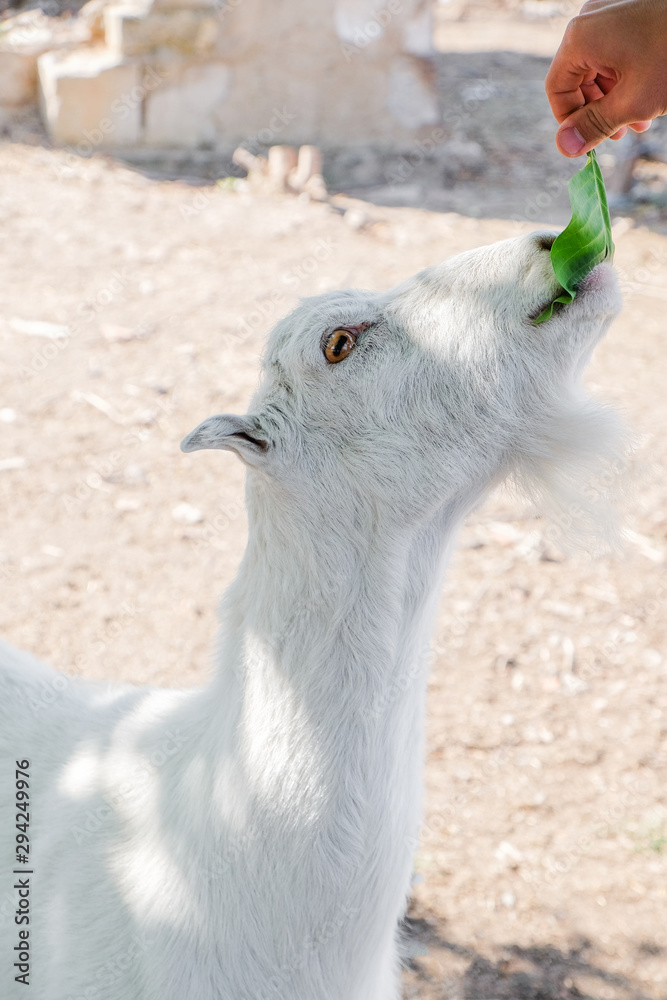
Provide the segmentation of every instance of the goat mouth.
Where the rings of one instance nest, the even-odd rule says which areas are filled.
[[[552,318],[562,311],[565,306],[570,309],[578,299],[591,293],[596,292],[614,291],[616,279],[614,271],[606,260],[592,268],[575,287],[575,296],[571,303],[562,303],[553,300],[560,294],[565,291],[560,287],[529,317],[533,321],[553,302],[553,308]]]
[[[582,280],[577,287],[577,292],[598,291],[610,286],[614,276],[614,272],[607,262],[603,261],[592,269]]]
[[[533,311],[529,315],[529,321],[534,322],[553,302],[553,308],[550,320],[563,308],[563,303],[553,301],[560,292],[557,291],[544,301]]]

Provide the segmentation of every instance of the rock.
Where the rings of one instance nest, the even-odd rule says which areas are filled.
[[[126,484],[135,487],[144,485],[147,480],[146,470],[140,465],[136,464],[129,464],[124,471],[124,480]]]
[[[147,12],[142,6],[106,6],[104,13],[105,35],[108,48],[118,57],[130,57],[165,49],[186,54],[202,53],[214,46],[217,35],[217,24],[215,19],[200,10],[192,9],[175,10],[168,12]]]
[[[142,503],[139,498],[131,496],[121,496],[115,501],[114,508],[120,513],[132,512],[141,509]]]
[[[0,108],[14,108],[36,103],[38,98],[38,79],[37,60],[41,54],[78,44],[86,44],[92,35],[86,19],[75,18],[69,19],[48,17],[39,8],[26,10],[3,20],[0,47]],[[95,4],[101,0],[91,0]]]
[[[103,42],[105,35],[104,12],[107,5],[106,0],[90,0],[80,9],[78,17],[82,24],[86,26],[89,34],[89,40],[98,43]]]
[[[145,145],[152,148],[245,145],[254,152],[273,145],[297,145],[319,135],[329,144],[414,142],[440,118],[431,53],[431,6],[428,0],[388,0],[380,10],[375,0],[324,0],[316,6],[308,0],[295,0],[290,4],[267,4],[261,0],[89,0],[78,17],[46,19],[41,12],[23,12],[51,37],[39,63],[41,98],[48,129],[56,143],[84,146],[81,152]],[[11,81],[1,88],[8,102],[35,99],[34,64],[30,97],[30,63],[20,72],[17,61],[4,69]],[[311,166],[304,178],[298,165],[295,191],[325,201],[327,194],[321,171]],[[158,73],[160,88],[141,90],[144,70]]]
[[[495,856],[498,860],[504,862],[510,867],[516,867],[523,860],[523,853],[514,845],[508,841],[502,841],[496,849]]]
[[[137,339],[138,335],[134,329],[125,326],[103,322],[99,325],[104,338],[108,343],[128,342],[132,340]]]
[[[268,149],[268,158],[254,155],[243,147],[239,147],[234,151],[232,159],[234,163],[244,168],[248,173],[247,181],[250,189],[259,192],[280,192],[288,190],[308,198],[323,201],[327,199],[328,195],[321,171],[322,158],[320,150],[313,146],[302,146],[298,153],[294,147],[286,145],[274,145]]]
[[[42,554],[46,555],[52,558],[60,558],[64,555],[64,551],[61,547],[49,544],[43,544],[41,547]]]
[[[290,186],[295,190],[300,191],[305,189],[306,185],[311,178],[315,176],[321,176],[322,172],[322,155],[320,150],[315,146],[309,145],[305,145],[300,147],[298,155],[298,163],[296,169],[290,177]]]
[[[146,90],[142,85],[140,65],[119,60],[113,54],[102,49],[87,48],[72,52],[49,52],[41,56],[38,61],[41,103],[46,124],[53,142],[80,147],[82,152],[91,152],[97,148],[110,148],[136,144],[141,136],[141,109]]]
[[[145,112],[145,140],[147,144],[175,146],[195,146],[203,142],[215,141],[217,136],[216,111],[229,97],[231,73],[228,67],[220,61],[191,66],[174,75],[154,92],[148,95]]]
[[[12,50],[0,50],[0,106],[13,108],[36,102],[37,97],[37,59],[34,55]]]
[[[196,507],[186,502],[182,502],[172,509],[172,519],[178,523],[190,525],[202,522],[204,519],[203,513]]]
[[[288,178],[297,170],[298,156],[296,148],[288,145],[276,145],[269,148],[268,155],[267,176],[268,186],[272,189],[278,191],[285,191],[288,185]]]
[[[344,215],[344,220],[347,226],[354,231],[358,231],[369,225],[372,220],[362,209],[356,208],[349,208]]]
[[[323,176],[319,174],[315,174],[305,183],[302,195],[307,195],[314,200],[322,202],[328,200],[328,194]]]
[[[265,157],[256,156],[241,146],[235,149],[232,158],[233,163],[241,167],[247,171],[248,175],[255,173],[262,176],[266,174],[268,168],[267,165],[268,161]]]
[[[66,338],[70,336],[70,331],[67,326],[44,321],[25,320],[19,317],[11,317],[8,322],[9,327],[14,331],[29,336],[33,336],[42,337],[48,339],[55,339]]]
[[[315,200],[325,201],[328,195],[322,173],[322,153],[316,146],[304,145],[299,150],[297,167],[290,176],[289,181],[290,188],[297,192],[306,194]]]
[[[26,461],[24,457],[20,456],[9,457],[11,458],[0,459],[0,472],[9,471],[13,471],[23,469],[26,465]]]

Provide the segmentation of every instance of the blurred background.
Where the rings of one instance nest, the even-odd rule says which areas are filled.
[[[211,412],[245,412],[268,329],[303,296],[350,285],[382,289],[458,251],[569,220],[567,181],[581,164],[558,155],[543,80],[575,5],[547,0],[290,0],[169,0],[11,5],[2,0],[0,20],[0,545],[0,632],[70,675],[176,686],[200,685],[210,674],[218,598],[234,574],[245,544],[242,465],[230,454],[181,455],[180,438]],[[667,133],[659,121],[646,135],[601,146],[625,306],[587,372],[590,391],[619,409],[632,433],[632,450],[618,471],[626,490],[624,551],[596,559],[568,549],[560,534],[507,493],[498,492],[468,520],[447,581],[432,650],[424,827],[415,862],[404,985],[406,999],[656,1000],[667,997],[667,713],[664,316],[667,309]],[[44,690],[43,711],[58,692]]]

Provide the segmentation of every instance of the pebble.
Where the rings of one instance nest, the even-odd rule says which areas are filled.
[[[183,524],[191,525],[202,522],[204,518],[202,511],[190,504],[183,502],[175,507],[172,511],[172,518],[177,522]]]
[[[118,512],[123,513],[138,510],[141,506],[141,501],[138,497],[122,496],[116,500],[114,507]]]
[[[345,212],[344,219],[347,226],[354,231],[358,231],[362,229],[370,223],[371,219],[363,210],[355,208],[350,208]]]
[[[146,473],[144,469],[141,465],[131,464],[124,469],[124,477],[126,482],[133,485],[138,485],[146,482]]]
[[[53,558],[59,558],[63,556],[64,550],[60,547],[48,544],[41,545],[41,552],[45,555],[49,556]]]
[[[17,456],[4,459],[0,459],[0,472],[18,470],[24,468],[26,464],[26,459],[20,456]]]
[[[35,336],[50,339],[68,338],[70,334],[69,328],[66,326],[43,321],[33,321],[25,320],[19,317],[14,317],[9,320],[9,327],[15,332],[21,333],[28,336]]]
[[[498,846],[495,852],[495,856],[497,860],[507,862],[510,867],[516,867],[523,858],[522,852],[510,842],[506,841],[502,841]]]

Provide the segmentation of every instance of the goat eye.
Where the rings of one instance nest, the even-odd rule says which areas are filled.
[[[324,353],[328,362],[332,364],[338,363],[346,358],[356,344],[356,335],[350,330],[343,328],[338,328],[331,333],[326,341],[324,348]]]

